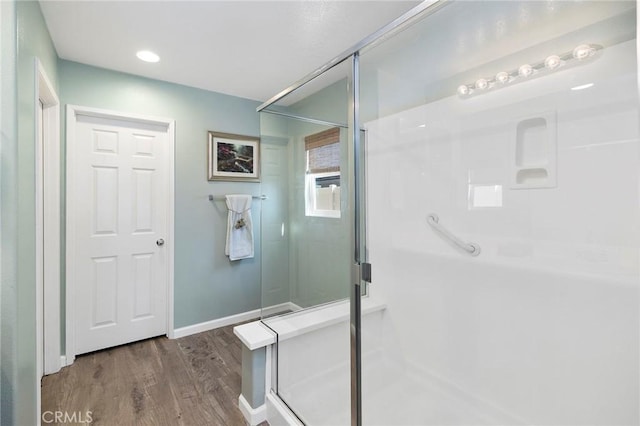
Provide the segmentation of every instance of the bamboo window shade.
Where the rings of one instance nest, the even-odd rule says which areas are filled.
[[[340,129],[337,127],[320,132],[305,137],[305,149],[308,153],[308,168],[307,173],[318,173],[335,172],[340,170]]]

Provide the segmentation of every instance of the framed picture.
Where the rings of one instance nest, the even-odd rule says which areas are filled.
[[[260,180],[259,168],[260,154],[260,138],[254,137],[208,131],[208,180],[259,182]]]

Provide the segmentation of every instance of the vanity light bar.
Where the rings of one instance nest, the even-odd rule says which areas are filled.
[[[602,46],[593,44],[581,44],[571,51],[558,55],[551,55],[543,60],[531,64],[527,63],[522,65],[516,69],[509,71],[501,71],[497,73],[493,77],[479,78],[475,82],[461,85],[457,89],[458,95],[462,98],[466,98],[486,92],[490,90],[499,88],[514,84],[552,72],[564,67],[573,62],[575,63],[593,58],[598,51],[602,50]]]

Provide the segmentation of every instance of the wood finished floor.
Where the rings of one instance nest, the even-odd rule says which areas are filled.
[[[77,357],[73,365],[63,369],[58,373],[44,377],[42,381],[42,411],[65,411],[70,414],[92,412],[93,425],[147,425],[152,426],[173,425],[197,426],[204,425],[225,426],[246,425],[244,418],[238,408],[238,397],[241,391],[241,343],[233,333],[233,326],[229,326],[171,341],[165,337],[154,338]]]

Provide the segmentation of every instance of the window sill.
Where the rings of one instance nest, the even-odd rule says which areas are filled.
[[[305,212],[306,217],[318,217],[331,218],[335,218],[339,219],[341,216],[341,212],[338,210],[314,210]]]

